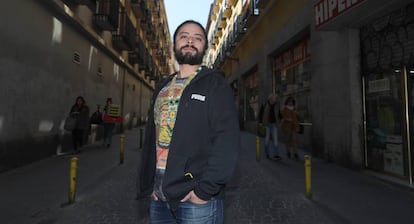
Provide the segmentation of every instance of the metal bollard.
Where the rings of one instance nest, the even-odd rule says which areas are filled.
[[[310,199],[312,199],[311,184],[311,156],[307,155],[304,156],[305,162],[305,184],[306,196]]]
[[[122,134],[120,136],[120,164],[123,164],[124,158],[124,153],[125,149],[124,151],[125,136],[126,135]]]
[[[258,136],[256,136],[256,160],[259,161],[260,161],[260,153],[261,155],[260,148],[260,137]]]
[[[73,203],[75,201],[76,187],[76,182],[78,163],[78,158],[76,157],[72,157],[70,161],[70,168],[69,187],[69,204]]]

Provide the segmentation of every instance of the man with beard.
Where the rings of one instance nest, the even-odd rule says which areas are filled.
[[[151,197],[150,208],[150,215],[151,223],[223,223],[223,202],[225,185],[231,178],[237,162],[240,146],[240,134],[236,110],[232,91],[221,72],[201,66],[204,55],[208,47],[206,31],[200,23],[192,20],[187,20],[177,27],[173,37],[174,54],[179,65],[179,71],[173,74],[158,84],[154,91],[151,101],[138,181],[138,197]]]

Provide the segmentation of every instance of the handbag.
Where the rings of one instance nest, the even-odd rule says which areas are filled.
[[[258,136],[261,137],[265,137],[266,135],[266,127],[262,124],[260,123],[258,126]]]
[[[64,125],[64,129],[68,131],[72,131],[75,128],[77,120],[76,119],[76,118],[69,116],[67,117],[66,117]]]
[[[98,125],[102,123],[103,121],[102,117],[102,113],[101,113],[97,111],[95,112],[94,112],[90,119],[90,123],[93,124],[98,124]]]

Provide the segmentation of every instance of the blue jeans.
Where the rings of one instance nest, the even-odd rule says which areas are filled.
[[[114,123],[105,122],[103,125],[104,127],[104,142],[102,142],[106,145],[110,145],[112,142],[112,138],[113,132],[115,125]]]
[[[266,130],[265,143],[264,141],[265,147],[265,151],[266,155],[273,156],[279,156],[278,143],[278,129],[276,124],[274,123],[270,123],[266,126]]]
[[[177,209],[175,210],[170,209],[170,207],[167,202],[159,201],[161,200],[156,201],[151,198],[150,207],[150,214],[151,224],[178,224],[176,223],[185,224],[221,224],[224,222],[223,207],[223,200],[213,199],[215,200],[209,200],[206,204],[198,205],[200,204],[195,204],[190,201],[180,202]]]

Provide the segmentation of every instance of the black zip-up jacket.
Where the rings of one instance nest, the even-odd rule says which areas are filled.
[[[214,197],[222,199],[224,195],[224,187],[231,177],[236,166],[240,148],[240,133],[233,92],[221,72],[204,67],[201,71],[195,76],[183,91],[178,108],[172,139],[170,143],[168,158],[163,184],[163,191],[170,204],[178,203],[188,193],[193,190],[200,199],[209,200]],[[156,166],[156,146],[154,116],[154,102],[160,90],[173,78],[174,74],[159,83],[154,92],[151,101],[146,130],[138,181],[138,197],[146,197],[152,193]]]

